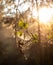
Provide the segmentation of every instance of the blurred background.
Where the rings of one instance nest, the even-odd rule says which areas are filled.
[[[53,0],[0,0],[0,65],[53,65]]]

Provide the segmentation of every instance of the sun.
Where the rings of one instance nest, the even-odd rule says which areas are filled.
[[[42,7],[44,8],[40,8],[39,11],[39,21],[46,24],[47,23],[49,22],[53,14],[52,8],[50,8]]]
[[[37,18],[37,14],[39,18],[39,22],[45,24],[47,24],[51,19],[53,15],[53,8],[47,7],[49,8],[45,7],[41,7],[43,8],[39,8],[38,12],[37,10],[33,11],[33,17],[36,18]]]

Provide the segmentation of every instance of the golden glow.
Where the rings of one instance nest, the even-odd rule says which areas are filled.
[[[53,15],[53,8],[47,7],[49,8],[45,7],[41,7],[43,8],[39,8],[38,13],[36,9],[34,9],[36,10],[32,12],[34,18],[37,18],[37,14],[39,18],[39,22],[41,23],[48,24],[46,23],[50,22],[51,19]]]
[[[49,22],[53,14],[53,12],[52,8],[48,8],[42,7],[44,8],[40,8],[39,13],[39,21],[46,24],[47,23]]]
[[[32,14],[33,18],[37,18],[38,15],[37,10],[35,7],[32,12]]]
[[[53,15],[53,8],[49,8],[52,7],[53,7],[53,5],[52,4],[48,5],[51,7],[47,7],[45,6],[44,8],[44,5],[41,9],[41,6],[38,10],[38,13],[37,10],[36,6],[34,6],[32,11],[30,12],[32,12],[32,17],[38,19],[37,18],[37,16],[39,16],[39,20],[41,23],[45,23],[45,24],[49,22],[51,19]],[[18,8],[20,12],[26,11],[28,8],[29,6],[26,2],[25,4],[19,7]],[[16,10],[14,9],[14,5],[10,5],[12,6],[9,6],[3,10],[6,12],[9,10],[7,9],[11,9],[11,11],[9,12],[16,13]],[[15,0],[15,4],[19,3],[18,2],[18,0]],[[30,19],[31,15],[28,15],[28,19],[29,17]],[[20,2],[23,2],[23,0],[20,0]],[[30,9],[32,9],[31,7]]]

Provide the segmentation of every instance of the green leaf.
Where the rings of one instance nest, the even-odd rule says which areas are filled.
[[[34,40],[33,38],[32,42],[35,43],[39,42],[37,41],[39,40]]]
[[[22,28],[26,29],[28,26],[28,24],[21,20],[20,20],[18,24],[19,27]]]
[[[34,39],[38,39],[38,38],[37,34],[34,34],[33,37]]]
[[[20,27],[23,27],[23,21],[21,19],[18,23],[19,28]]]
[[[38,35],[36,34],[32,34],[32,41],[33,43],[37,43],[38,41]]]
[[[16,35],[18,36],[22,36],[22,32],[21,31],[17,31]]]

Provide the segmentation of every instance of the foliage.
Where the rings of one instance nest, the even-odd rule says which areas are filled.
[[[28,24],[23,21],[24,20],[19,20],[18,25],[20,28],[25,29],[28,27]]]
[[[21,31],[17,31],[16,34],[18,36],[22,36],[22,32]]]
[[[38,35],[36,34],[32,34],[32,41],[33,43],[37,43],[38,41]]]

